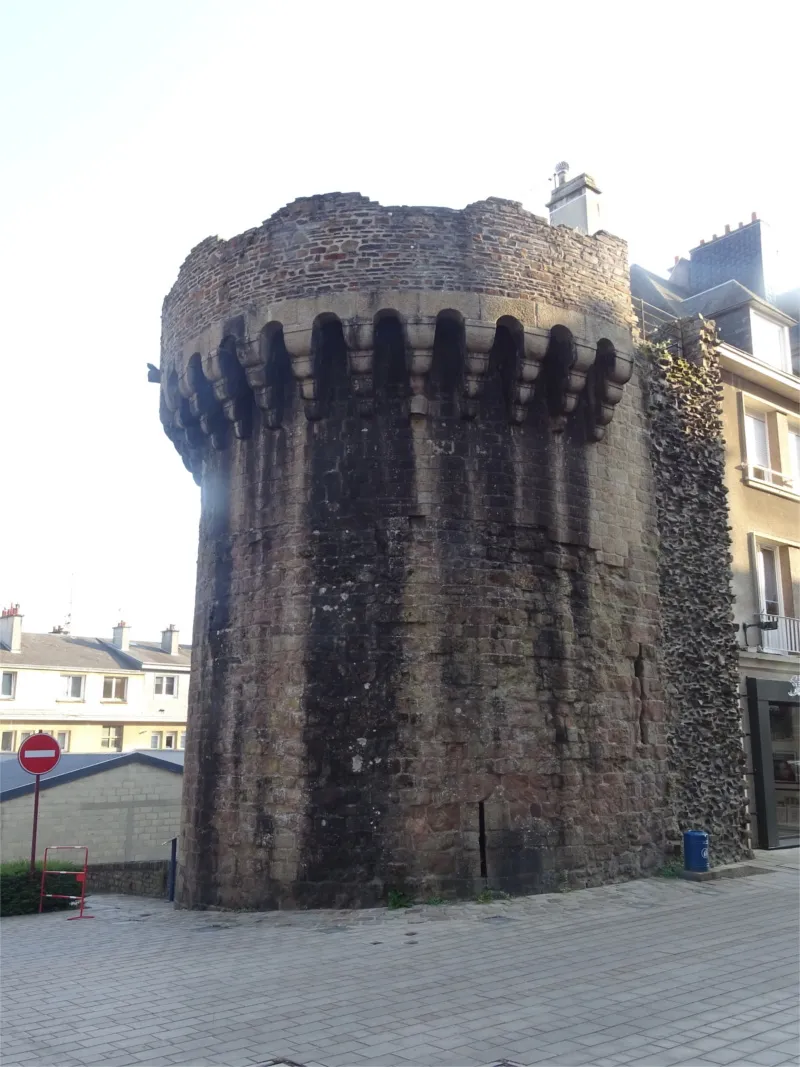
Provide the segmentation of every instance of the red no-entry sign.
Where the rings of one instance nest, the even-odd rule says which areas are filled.
[[[61,754],[60,746],[56,740],[49,735],[40,732],[31,736],[22,742],[18,751],[18,760],[21,767],[27,772],[35,775],[33,819],[30,868],[32,875],[35,870],[36,848],[40,786],[40,775],[49,772],[58,764]]]
[[[54,738],[44,733],[39,733],[33,735],[21,743],[18,753],[18,760],[21,767],[29,773],[36,775],[44,774],[52,770],[58,764],[61,754],[60,746]]]

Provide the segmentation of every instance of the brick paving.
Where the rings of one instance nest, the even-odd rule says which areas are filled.
[[[94,922],[68,922],[63,914],[5,919],[2,923],[2,1067],[246,1067],[284,1061],[313,1067],[481,1067],[496,1063],[604,1067],[615,1065],[777,1065],[798,1063],[798,852],[761,856],[768,873],[703,884],[653,879],[590,890],[483,904],[427,906],[401,911],[253,913],[177,912],[164,903],[117,896],[93,897]]]

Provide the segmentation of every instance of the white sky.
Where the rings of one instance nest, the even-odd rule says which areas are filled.
[[[138,638],[154,637],[171,621],[188,637],[192,619],[199,491],[162,432],[158,418],[158,387],[146,382],[146,362],[159,363],[160,305],[189,249],[209,234],[228,237],[258,223],[296,196],[336,190],[360,192],[384,203],[458,206],[493,195],[516,199],[543,215],[553,166],[560,158],[593,175],[603,191],[604,225],[629,240],[631,260],[663,272],[675,255],[757,211],[775,230],[784,253],[782,288],[800,284],[800,221],[797,210],[797,10],[790,2],[732,6],[708,0],[660,5],[613,3],[400,2],[331,3],[256,0],[4,0],[0,13],[0,144],[2,148],[2,296],[6,312],[0,367],[0,602],[20,602],[27,630],[46,631],[65,617],[73,588],[73,633],[107,635],[121,612]]]

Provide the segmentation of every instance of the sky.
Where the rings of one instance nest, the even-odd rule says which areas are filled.
[[[532,2],[476,4],[443,0],[327,4],[297,0],[5,0],[0,5],[0,290],[6,310],[0,365],[0,602],[20,604],[26,631],[47,631],[71,614],[72,633],[107,637],[120,616],[132,625],[134,639],[153,638],[170,622],[188,639],[193,613],[199,490],[160,428],[157,385],[147,383],[146,362],[159,363],[160,306],[189,250],[207,235],[229,237],[259,223],[298,195],[356,190],[384,204],[464,205],[492,195],[514,199],[543,216],[556,161],[593,175],[602,191],[603,226],[629,241],[631,261],[665,273],[676,255],[756,212],[771,224],[782,251],[782,289],[800,284],[800,214],[797,206],[796,45],[800,16],[781,0],[740,6],[708,0],[664,5]]]

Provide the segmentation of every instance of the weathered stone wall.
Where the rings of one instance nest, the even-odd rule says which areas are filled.
[[[169,867],[169,860],[97,864],[90,865],[87,876],[87,893],[117,893],[166,899]]]
[[[232,243],[204,242],[190,257],[164,307],[161,420],[203,491],[178,900],[189,906],[265,907],[374,904],[392,886],[433,893],[464,893],[483,883],[518,893],[637,875],[658,866],[676,829],[668,746],[673,729],[663,698],[658,645],[661,629],[656,511],[642,383],[632,355],[625,246],[615,238],[552,228],[507,201],[490,201],[458,211],[382,208],[359,197],[335,195],[298,202]]]
[[[175,284],[163,303],[162,355],[168,358],[219,321],[246,312],[247,308],[341,292],[414,291],[469,291],[505,297],[533,298],[547,304],[628,324],[631,318],[625,242],[605,232],[589,238],[567,228],[555,228],[514,202],[495,198],[469,205],[463,211],[434,207],[400,206],[385,207],[357,193],[336,193],[297,199],[257,227],[226,241],[209,237],[194,248],[182,266]]]
[[[730,862],[748,856],[748,825],[738,689],[738,648],[733,625],[730,539],[724,471],[725,456],[721,411],[722,385],[714,324],[698,318],[677,323],[681,352],[669,352],[662,345],[644,346],[654,479],[660,539],[659,580],[663,632],[659,659],[670,715],[668,739],[676,836],[685,829],[703,829],[709,833],[712,864]]]

